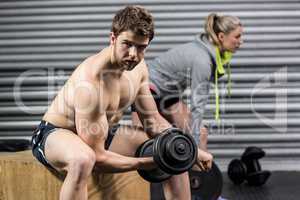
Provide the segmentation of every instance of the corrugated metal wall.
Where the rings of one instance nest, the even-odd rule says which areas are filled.
[[[223,166],[234,156],[240,155],[245,147],[251,145],[256,145],[264,148],[268,155],[267,160],[280,166],[291,169],[299,169],[299,165],[294,165],[299,158],[300,152],[300,100],[300,0],[216,0],[212,1],[204,0],[171,1],[163,0],[126,1],[116,0],[53,0],[45,1],[29,0],[1,1],[0,3],[0,138],[21,137],[29,138],[33,128],[38,122],[46,108],[71,72],[84,58],[98,51],[107,45],[111,20],[115,12],[126,4],[139,4],[144,6],[152,12],[156,21],[156,36],[149,49],[146,58],[150,59],[163,52],[175,45],[193,40],[195,34],[202,30],[204,19],[209,12],[219,12],[225,14],[232,14],[240,17],[245,28],[244,43],[243,47],[234,57],[232,65],[232,95],[229,99],[226,94],[226,77],[222,79],[221,90],[221,111],[222,115],[221,128],[214,125],[213,118],[214,105],[213,90],[211,90],[211,100],[207,108],[206,118],[212,123],[209,147]],[[278,169],[275,165],[268,166]],[[127,115],[123,120],[129,120]]]

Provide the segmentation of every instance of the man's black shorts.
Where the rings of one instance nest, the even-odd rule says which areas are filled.
[[[44,147],[45,149],[45,143],[48,136],[52,133],[60,128],[46,121],[42,120],[38,126],[35,130],[33,134],[31,142],[33,155],[44,165],[48,168],[53,169],[55,170],[47,160],[45,156]],[[105,149],[108,149],[113,139],[114,135],[120,126],[119,124],[115,124],[108,132],[108,136],[105,142]]]

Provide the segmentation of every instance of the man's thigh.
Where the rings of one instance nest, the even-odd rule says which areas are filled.
[[[82,139],[80,139],[78,135],[69,130],[59,128],[61,129],[58,129],[54,132],[49,135],[45,143],[45,156],[47,160],[53,167],[59,171],[65,171],[70,161],[74,159],[75,158],[72,157],[81,155],[86,153],[88,154],[93,153],[93,150],[85,143],[84,143]]]
[[[186,104],[184,102],[180,101],[177,102],[177,103],[165,109],[164,112],[161,113],[168,121],[179,128],[183,129],[184,130],[189,130],[188,125],[189,127],[190,119],[190,111]]]
[[[133,157],[135,154],[137,148],[145,141],[149,139],[147,135],[141,128],[129,126],[120,126],[116,132],[115,133],[109,148],[110,151],[118,153],[122,155],[129,156]]]

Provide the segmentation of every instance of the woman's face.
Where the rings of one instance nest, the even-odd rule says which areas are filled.
[[[238,26],[238,27],[229,33],[228,34],[220,33],[219,32],[218,38],[219,36],[219,40],[221,43],[221,49],[227,51],[231,51],[229,52],[235,53],[237,49],[239,49],[242,43],[243,43],[242,38],[243,30],[242,26]]]

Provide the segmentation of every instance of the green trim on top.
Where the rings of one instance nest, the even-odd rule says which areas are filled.
[[[228,79],[228,84],[227,89],[229,97],[231,94],[231,73],[230,62],[232,57],[232,53],[228,51],[225,51],[222,56],[221,53],[218,47],[215,47],[216,53],[216,61],[215,80],[215,102],[216,106],[215,111],[215,120],[219,121],[220,117],[220,110],[219,97],[218,78],[219,75],[223,75],[225,74],[224,65],[228,65],[227,71]]]

